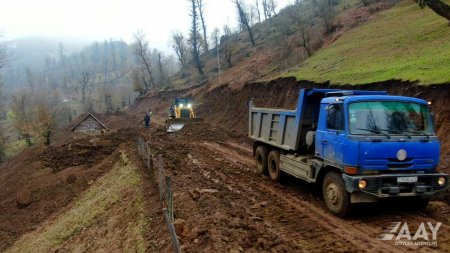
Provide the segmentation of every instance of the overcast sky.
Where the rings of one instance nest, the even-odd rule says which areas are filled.
[[[8,40],[25,36],[61,36],[92,40],[101,40],[110,38],[121,39],[131,42],[134,31],[143,30],[152,46],[165,51],[169,50],[169,43],[170,33],[175,30],[179,30],[187,34],[190,20],[189,13],[189,5],[188,0],[72,0],[2,0],[0,11],[0,29]],[[222,30],[223,25],[227,23],[236,28],[237,21],[236,12],[231,0],[204,0],[206,9],[205,18],[207,22],[208,35],[217,26]],[[279,10],[293,0],[278,0]],[[253,4],[256,0],[246,0]]]

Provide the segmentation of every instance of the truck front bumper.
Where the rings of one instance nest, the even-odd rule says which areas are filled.
[[[348,192],[351,193],[352,198],[352,202],[373,202],[380,198],[403,197],[411,197],[434,198],[444,195],[449,186],[449,175],[441,173],[435,173],[431,174],[386,174],[366,176],[362,175],[352,176],[345,174],[342,175]],[[359,188],[359,184],[360,180],[366,180],[366,187],[362,189]],[[445,182],[442,186],[438,184],[438,180],[441,176],[445,178]],[[360,199],[367,199],[365,201]]]

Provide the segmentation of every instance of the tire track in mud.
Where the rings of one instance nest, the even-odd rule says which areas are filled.
[[[297,217],[301,214],[302,219],[308,218],[314,223],[334,234],[346,241],[352,238],[349,242],[359,249],[364,251],[368,249],[366,245],[368,242],[372,246],[376,246],[373,250],[378,249],[384,252],[400,252],[399,250],[387,244],[382,243],[378,240],[375,240],[368,235],[362,236],[359,230],[355,233],[354,227],[343,226],[342,222],[335,222],[339,218],[332,217],[310,203],[305,201],[300,201],[298,198],[292,197],[285,193],[279,193],[280,189],[270,186],[263,182],[255,182],[250,177],[250,181],[257,184],[257,188],[271,195],[276,199],[288,204],[287,210],[295,209],[299,212],[292,216]],[[218,152],[226,159],[238,165],[242,160],[243,164],[251,168],[253,167],[253,159],[239,154],[235,151],[215,143],[204,143],[202,144],[213,152]],[[295,240],[304,237],[304,234],[291,234]],[[280,229],[287,230],[284,227]]]
[[[347,252],[403,252],[407,251],[430,252],[449,250],[440,248],[394,246],[394,241],[386,242],[377,238],[392,221],[430,221],[435,222],[433,217],[424,213],[414,214],[395,211],[391,215],[384,213],[373,219],[365,216],[342,220],[328,213],[322,202],[309,195],[302,186],[297,187],[293,185],[284,186],[276,184],[257,173],[249,145],[241,144],[233,138],[217,143],[214,139],[208,140],[192,140],[191,136],[171,134],[166,135],[163,131],[158,130],[151,134],[155,139],[154,144],[158,143],[159,149],[169,153],[169,158],[181,157],[188,162],[187,167],[176,171],[176,176],[180,179],[179,192],[191,189],[214,188],[219,190],[220,199],[210,199],[217,204],[211,206],[200,203],[199,209],[210,213],[221,212],[230,219],[237,216],[250,225],[250,229],[242,228],[247,233],[255,233],[254,227],[262,238],[278,238],[289,252],[301,250],[308,252],[340,251]],[[211,225],[210,229],[216,231],[213,237],[218,240],[223,232],[223,228]],[[204,223],[214,223],[214,217],[205,217]],[[440,245],[448,242],[448,235],[440,239]],[[259,246],[249,246],[243,247],[251,252]],[[441,234],[449,231],[448,226],[443,225]],[[185,217],[191,216],[191,212],[184,212]],[[225,225],[225,230],[230,229],[229,225]],[[207,244],[207,247],[218,247]],[[192,217],[189,222],[194,222]]]
[[[351,242],[356,246],[365,245],[363,249],[367,250],[367,245],[370,245],[383,252],[402,252],[407,249],[410,250],[418,250],[421,252],[436,252],[433,248],[412,246],[401,248],[387,242],[379,240],[378,237],[382,231],[378,230],[373,227],[375,224],[379,229],[386,226],[384,219],[383,221],[367,224],[362,221],[351,220],[344,222],[340,219],[327,212],[317,203],[302,200],[296,194],[285,190],[275,186],[269,185],[264,182],[256,182],[250,179],[251,183],[256,183],[260,189],[274,196],[278,199],[282,199],[292,207],[316,222],[329,231],[345,240],[349,238],[353,238]],[[215,143],[205,143],[201,144],[210,150],[210,151],[220,153],[224,158],[233,163],[239,165],[243,165],[253,169],[253,159],[250,159],[248,156],[240,154],[231,148],[236,148],[240,150],[249,150],[245,147],[240,148],[238,144],[229,145],[229,143],[222,145]],[[434,225],[438,221],[428,215],[412,214],[408,214],[401,218],[410,222],[408,223],[413,223],[419,220],[426,221],[431,221]],[[444,228],[446,231],[444,240],[448,242],[448,236],[449,226],[443,223],[440,229]],[[402,214],[394,213],[397,216]]]
[[[202,168],[202,175],[216,184],[221,184],[234,195],[232,202],[237,206],[244,208],[251,218],[264,222],[265,229],[281,237],[283,240],[292,242],[304,251],[309,252],[319,252],[330,251],[334,249],[339,249],[343,251],[364,251],[363,248],[356,250],[354,249],[360,245],[354,245],[350,247],[351,242],[344,238],[344,242],[337,242],[334,237],[325,236],[322,228],[317,226],[317,224],[308,217],[298,213],[298,210],[277,199],[268,203],[266,194],[261,194],[260,190],[252,181],[249,185],[241,183],[247,183],[254,180],[247,175],[242,175],[241,171],[237,170],[233,167],[232,171],[215,171],[213,163],[205,161],[202,156],[206,154],[203,150],[202,154],[195,154],[197,158],[193,159],[194,163]],[[224,163],[219,158],[218,163]],[[261,207],[257,203],[263,203]],[[229,163],[234,164],[234,161]],[[240,179],[235,178],[240,176]]]

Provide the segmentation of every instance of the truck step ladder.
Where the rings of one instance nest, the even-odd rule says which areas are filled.
[[[269,137],[269,141],[277,141],[278,134],[279,122],[279,118],[275,116],[278,116],[274,114],[271,114],[272,118],[271,123]]]

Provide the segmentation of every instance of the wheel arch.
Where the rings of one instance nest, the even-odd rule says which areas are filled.
[[[253,142],[253,147],[252,154],[254,157],[256,153],[256,149],[260,146],[263,146],[267,148],[269,153],[272,149],[273,148],[269,145],[263,142],[258,141],[254,141],[256,142]]]
[[[342,170],[336,167],[330,166],[324,166],[319,169],[316,176],[316,180],[315,182],[321,190],[321,187],[322,183],[325,176],[328,172],[336,172],[340,174],[342,173]]]

